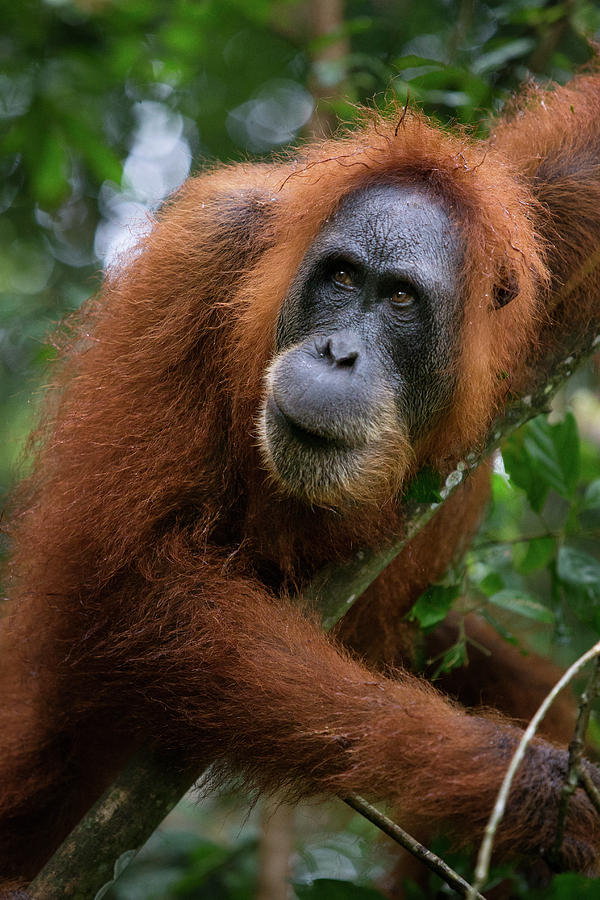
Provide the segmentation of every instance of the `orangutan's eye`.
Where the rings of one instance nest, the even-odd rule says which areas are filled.
[[[340,268],[335,271],[333,275],[333,281],[337,284],[347,287],[354,286],[355,280],[353,273],[347,269]]]
[[[399,306],[407,306],[411,305],[414,301],[415,297],[411,294],[402,290],[398,290],[393,292],[390,299],[394,305]]]

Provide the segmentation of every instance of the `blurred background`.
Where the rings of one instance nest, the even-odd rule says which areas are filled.
[[[529,78],[564,81],[592,55],[588,40],[600,36],[600,10],[596,2],[525,0],[418,0],[59,0],[0,0],[0,501],[19,471],[19,455],[39,401],[52,348],[45,336],[99,287],[104,266],[113,266],[150,224],[153,210],[188,177],[215,160],[257,158],[335,128],[337,120],[352,121],[356,103],[384,105],[393,99],[418,104],[442,124],[459,121],[485,131],[485,120],[520,82]],[[570,424],[541,425],[513,445],[514,480],[496,482],[493,507],[478,547],[453,579],[462,592],[466,579],[476,600],[509,640],[517,640],[501,617],[511,595],[512,613],[545,628],[543,643],[562,659],[574,656],[589,629],[600,631],[600,565],[596,548],[600,519],[597,378],[590,367],[571,388],[585,440],[582,444]],[[266,814],[232,791],[196,804],[183,803],[123,878],[103,896],[120,900],[163,898],[254,898],[262,900],[374,898],[385,852],[368,824],[331,807],[310,806],[293,815],[284,807]],[[550,434],[565,481],[549,475],[545,496],[533,493],[549,462],[535,453]],[[411,888],[413,899],[439,896],[433,881],[427,889]],[[571,882],[561,882],[552,897],[573,897]],[[454,662],[468,658],[467,645],[457,648]],[[581,578],[581,560],[587,560],[586,581]]]

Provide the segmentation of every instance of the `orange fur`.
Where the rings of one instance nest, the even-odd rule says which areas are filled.
[[[596,273],[586,274],[575,295],[552,305],[552,328],[543,309],[550,284],[555,297],[599,243],[598,113],[600,78],[585,76],[566,89],[526,99],[526,110],[499,124],[492,143],[436,129],[419,113],[407,113],[396,133],[395,121],[371,116],[353,133],[315,144],[276,164],[224,166],[188,182],[162,210],[151,233],[123,269],[109,273],[102,295],[84,308],[58,364],[43,423],[32,440],[33,472],[13,502],[13,551],[6,577],[10,602],[0,638],[3,703],[0,709],[0,871],[7,881],[27,882],[133,749],[150,739],[197,763],[216,761],[218,772],[240,772],[263,788],[286,788],[293,794],[357,791],[396,800],[404,817],[448,827],[465,843],[478,838],[519,731],[496,719],[469,715],[404,670],[389,680],[373,670],[396,660],[398,645],[408,666],[412,639],[402,617],[428,581],[439,575],[475,526],[486,494],[485,472],[474,478],[375,583],[331,639],[288,599],[325,563],[344,560],[359,546],[375,546],[400,531],[403,512],[398,484],[424,462],[442,469],[483,438],[510,385],[527,385],[531,364],[566,331],[588,326],[597,309]],[[401,451],[403,470],[396,479],[385,472],[386,493],[375,505],[357,494],[343,511],[311,507],[282,493],[261,462],[256,425],[268,367],[273,357],[276,318],[291,279],[322,225],[347,193],[375,182],[423,183],[444,201],[466,244],[458,385],[452,406],[410,455]],[[506,851],[532,853],[547,845],[554,826],[564,754],[540,741],[532,750],[515,789],[499,844]],[[577,795],[571,806],[565,866],[592,869],[600,829],[589,804]],[[509,283],[516,291],[511,304],[495,310],[493,292]]]

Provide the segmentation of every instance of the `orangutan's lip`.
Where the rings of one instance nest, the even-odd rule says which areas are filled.
[[[349,449],[346,443],[334,438],[317,433],[296,422],[283,412],[270,391],[266,406],[267,413],[276,427],[282,430],[301,445],[313,449],[327,452],[336,449]]]

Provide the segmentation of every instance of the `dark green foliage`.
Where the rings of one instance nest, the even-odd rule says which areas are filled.
[[[453,583],[448,585],[436,584],[429,587],[414,605],[409,615],[409,619],[418,621],[421,628],[425,630],[430,630],[445,619],[454,601],[459,595],[461,588],[460,584]]]
[[[244,900],[253,896],[256,883],[256,836],[241,835],[233,846],[204,839],[190,832],[173,830],[169,832],[168,838],[159,832],[148,844],[139,860],[126,869],[112,888],[101,895],[107,900],[193,900],[214,900]]]
[[[478,611],[510,642],[520,643],[513,631],[520,628],[530,632],[536,650],[557,653],[566,663],[600,638],[600,554],[597,541],[600,525],[600,461],[596,446],[580,442],[576,421],[569,412],[562,420],[551,424],[542,416],[535,418],[509,440],[502,452],[507,475],[494,474],[492,478],[492,503],[479,535],[462,565],[462,574],[452,576],[459,584],[454,596],[462,595],[460,609],[465,612]],[[415,605],[412,615],[424,625],[438,619],[441,598],[433,587]],[[439,662],[439,672],[468,661],[468,640],[460,632],[458,641]]]
[[[536,900],[572,900],[576,897],[580,900],[600,900],[600,881],[586,879],[581,876],[570,874],[563,874],[554,879],[551,885],[540,892],[535,893]],[[532,897],[533,893],[528,895]]]
[[[550,488],[566,499],[572,499],[578,478],[580,467],[579,443],[576,423],[573,415],[568,413],[562,422],[551,425],[545,417],[537,417],[508,441],[503,453],[505,464],[515,485],[525,490],[530,503],[535,512],[540,512]]]
[[[257,849],[260,832],[256,808],[249,813],[245,804],[234,804],[232,796],[222,796],[195,806],[183,800],[174,815],[178,825],[161,829],[152,836],[135,860],[111,886],[107,886],[97,900],[254,900],[259,876]],[[375,828],[360,816],[344,817],[345,830],[341,830],[340,812],[344,815],[342,804],[335,804],[329,813],[315,805],[297,816],[290,879],[295,897],[315,900],[327,897],[342,900],[375,900],[383,896],[373,888],[366,886],[380,875],[382,869],[374,865],[381,854]]]

